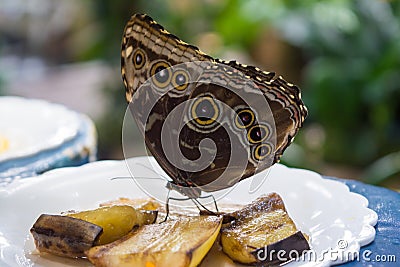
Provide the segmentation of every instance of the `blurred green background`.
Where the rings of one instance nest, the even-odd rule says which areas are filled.
[[[210,55],[228,60],[235,59],[242,63],[255,65],[265,70],[278,72],[287,80],[300,86],[304,101],[309,110],[309,116],[294,143],[284,154],[283,161],[287,165],[311,169],[327,175],[356,179],[400,190],[400,1],[366,0],[289,1],[285,0],[176,0],[160,1],[50,0],[0,0],[0,94],[41,98],[60,103],[87,114],[96,122],[99,138],[98,159],[123,159],[121,144],[121,126],[126,107],[123,84],[120,75],[120,43],[124,26],[133,13],[147,13],[168,30],[187,42],[194,44]],[[134,155],[144,155],[145,151],[138,145]]]

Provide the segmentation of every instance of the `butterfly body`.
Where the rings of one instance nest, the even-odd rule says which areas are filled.
[[[255,67],[242,65],[233,60],[228,62],[213,58],[200,51],[197,47],[187,44],[168,32],[146,15],[136,14],[126,25],[122,42],[121,63],[121,72],[126,91],[126,100],[134,105],[129,107],[144,137],[146,145],[157,161],[170,177],[173,183],[184,188],[197,188],[192,192],[205,191],[214,191],[233,186],[237,182],[269,167],[277,162],[302,125],[307,114],[307,110],[301,100],[300,91],[295,85],[288,83],[281,77],[276,77],[275,73],[262,71]]]

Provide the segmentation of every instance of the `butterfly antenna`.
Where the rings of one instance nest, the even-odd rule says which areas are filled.
[[[155,174],[163,178],[164,180],[169,181],[169,179],[161,174],[157,173],[156,171],[149,167],[141,163],[136,163],[136,165],[139,165],[149,170]]]
[[[125,176],[121,176],[119,177],[112,177],[111,180],[124,179],[144,179],[159,180],[164,180],[163,178],[157,177],[153,177],[137,176],[133,177],[129,176],[123,177]]]
[[[116,176],[118,177],[113,177],[109,179],[112,180],[119,180],[122,179],[120,180],[125,179],[133,179],[133,177],[129,176]]]

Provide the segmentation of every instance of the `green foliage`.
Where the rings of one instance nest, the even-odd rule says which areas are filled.
[[[300,44],[306,48],[310,58],[305,77],[306,99],[309,103],[310,113],[310,119],[316,121],[322,125],[326,132],[326,144],[324,148],[324,155],[327,160],[364,166],[381,156],[400,149],[400,141],[398,137],[400,133],[400,45],[400,21],[387,2],[370,0],[341,2],[338,11],[342,10],[342,14],[331,15],[346,22],[340,26],[323,22],[322,18],[307,16],[309,27],[316,29]],[[328,5],[337,5],[336,1],[329,4],[326,1],[322,10],[332,10]],[[327,14],[322,13],[323,17],[327,19]]]
[[[308,123],[313,122],[322,125],[326,135],[322,153],[325,160],[363,166],[386,154],[400,149],[400,82],[400,6],[398,2],[389,3],[384,1],[368,0],[348,1],[342,0],[320,1],[303,1],[299,2],[278,0],[269,1],[263,0],[242,1],[239,13],[253,12],[252,21],[259,23],[267,22],[279,30],[285,40],[301,49],[307,58],[302,88],[305,101],[309,109]]]

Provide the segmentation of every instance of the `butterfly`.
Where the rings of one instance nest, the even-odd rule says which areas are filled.
[[[191,198],[199,198],[201,191],[212,192],[231,187],[240,181],[268,168],[280,160],[281,155],[291,143],[307,116],[307,109],[301,99],[300,89],[274,73],[263,71],[256,67],[244,65],[234,61],[225,61],[214,58],[202,52],[197,47],[186,43],[166,30],[147,15],[134,14],[125,27],[122,40],[121,61],[121,73],[126,92],[126,100],[131,103],[130,110],[144,138],[146,146],[159,164],[172,180],[170,186]]]

